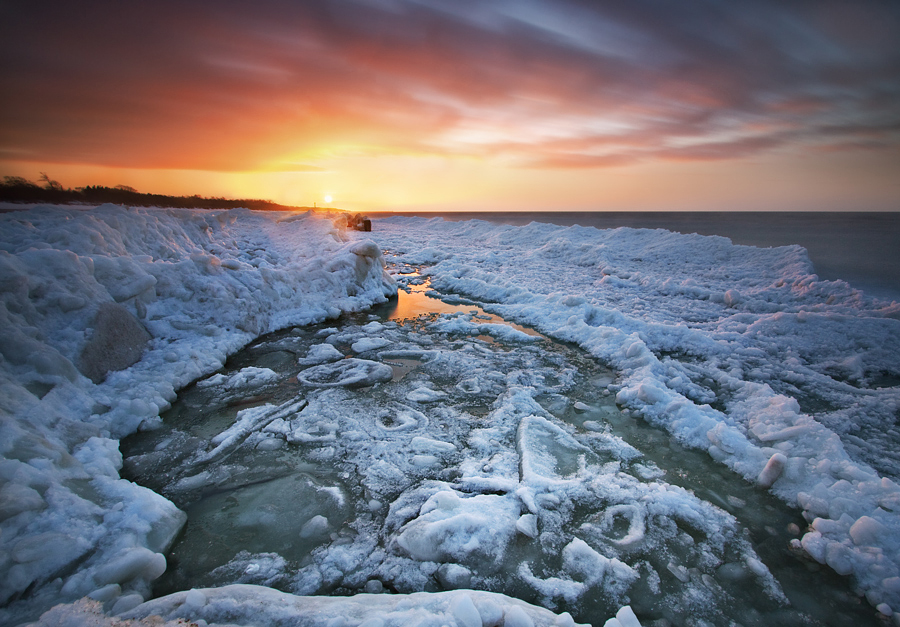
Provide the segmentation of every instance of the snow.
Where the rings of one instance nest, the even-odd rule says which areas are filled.
[[[322,387],[366,387],[381,382],[389,381],[393,375],[392,369],[384,363],[368,360],[352,358],[342,360],[332,364],[322,364],[308,368],[299,374],[298,378],[301,382],[311,386]],[[356,342],[353,346],[357,346],[360,342]]]
[[[377,239],[395,264],[433,263],[421,270],[435,288],[486,303],[485,309],[512,321],[533,326],[548,337],[576,343],[617,370],[616,402],[669,432],[683,444],[703,450],[734,471],[802,508],[811,528],[798,543],[816,560],[851,575],[872,605],[900,606],[900,596],[894,583],[900,575],[900,455],[900,432],[895,421],[900,410],[900,304],[870,298],[841,281],[820,281],[800,246],[765,249],[733,245],[725,238],[623,228],[607,231],[533,223],[524,227],[418,218],[393,218],[377,221]]]
[[[144,626],[173,627],[189,620],[199,625],[277,625],[286,624],[302,626],[327,625],[389,626],[410,625],[457,625],[461,627],[490,626],[570,627],[576,624],[567,614],[558,615],[515,599],[485,592],[470,590],[405,595],[361,594],[351,597],[301,597],[254,585],[237,584],[213,589],[195,589],[177,593],[123,610],[118,618],[105,616],[97,602],[86,599],[70,605],[61,605],[47,612],[33,627],[133,627]],[[129,601],[125,596],[119,601]]]
[[[287,326],[319,321],[385,301],[397,288],[385,272],[377,244],[349,241],[328,219],[309,214],[271,214],[231,211],[132,209],[106,205],[95,208],[41,207],[0,215],[0,387],[2,511],[0,550],[0,622],[14,622],[57,603],[87,595],[109,597],[112,584],[120,585],[120,609],[149,595],[149,583],[166,569],[164,554],[184,522],[184,515],[170,501],[119,477],[122,460],[117,440],[141,426],[153,426],[174,398],[176,390],[221,368],[226,357],[259,335]],[[98,312],[113,311],[147,334],[133,366],[109,361],[119,370],[97,372],[90,367],[116,347],[102,349],[98,358],[84,351],[97,337]],[[214,378],[202,383],[234,392],[269,382],[272,370],[248,368],[226,380]]]
[[[343,232],[328,215],[104,207],[39,207],[0,216],[0,624],[42,619],[41,624],[158,624],[179,619],[232,624],[357,624],[571,625],[571,616],[544,608],[600,604],[613,627],[640,625],[629,603],[642,594],[679,615],[714,621],[734,588],[754,588],[776,606],[786,603],[778,581],[727,511],[664,479],[666,474],[608,428],[616,420],[637,416],[756,486],[801,509],[810,527],[793,544],[812,559],[854,579],[853,586],[885,617],[900,609],[900,433],[895,422],[900,408],[900,305],[872,299],[843,283],[818,280],[803,249],[735,247],[727,239],[647,230],[505,225],[406,218],[378,220],[372,233]],[[278,362],[225,369],[226,358],[272,331],[323,322],[386,301],[398,288],[384,261],[403,269],[417,264],[435,288],[481,303],[486,310],[578,347],[613,370],[612,375],[548,348],[547,339],[472,313],[443,314],[416,326],[369,320],[276,339]],[[211,528],[253,533],[259,546],[177,546],[177,566],[232,585],[188,589],[151,600],[151,583],[176,568],[166,559],[187,517],[172,501]],[[211,423],[188,418],[174,431],[159,419],[180,390]],[[123,460],[118,441],[140,430],[150,447]],[[121,478],[123,464],[153,490]],[[725,494],[722,506],[742,507],[740,498]],[[238,406],[236,401],[264,393],[266,400]],[[300,516],[286,493],[304,504]]]
[[[682,489],[658,481],[664,473],[598,421],[617,412],[611,395],[575,411],[575,399],[591,393],[593,382],[613,383],[610,374],[577,352],[542,340],[497,342],[441,329],[453,313],[408,324],[350,319],[323,332],[314,327],[260,340],[243,352],[267,363],[287,350],[303,356],[326,335],[346,358],[329,365],[352,361],[354,343],[375,333],[390,340],[388,349],[370,356],[376,363],[416,362],[398,376],[359,387],[305,385],[279,401],[256,397],[256,406],[235,411],[210,388],[196,386],[182,393],[181,406],[209,411],[209,422],[186,424],[174,419],[161,429],[129,438],[127,463],[141,481],[184,506],[193,522],[172,552],[175,564],[166,575],[166,590],[202,585],[270,582],[298,594],[412,593],[424,590],[480,589],[522,598],[556,610],[571,609],[583,620],[613,615],[627,600],[643,573],[660,570],[674,557],[687,574],[685,583],[658,593],[658,608],[720,616],[726,597],[714,598],[701,577],[713,578],[721,561],[756,559],[733,518]],[[764,570],[742,582],[742,587],[781,603],[777,582]],[[286,356],[279,359],[278,376],[287,383],[313,368]],[[284,559],[259,579],[249,578],[246,568],[275,554]],[[580,430],[563,418],[570,409],[574,421],[595,417],[596,430]],[[215,467],[203,463],[225,440],[232,443]],[[270,442],[277,455],[267,455],[259,444]],[[191,530],[216,529],[215,538]],[[695,610],[695,596],[704,600],[705,609]],[[235,558],[236,541],[246,553]],[[579,355],[588,361],[576,364],[569,360]]]
[[[306,356],[298,362],[305,365],[311,365],[324,363],[339,360],[343,358],[343,354],[332,345],[326,343],[324,344],[318,344],[311,346]]]

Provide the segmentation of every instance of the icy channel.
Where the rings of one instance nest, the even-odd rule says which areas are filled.
[[[158,595],[203,586],[254,583],[304,595],[434,591],[469,588],[502,592],[598,626],[629,602],[644,625],[740,624],[855,625],[878,624],[841,578],[787,549],[806,522],[795,511],[696,452],[688,450],[615,405],[615,374],[581,351],[488,315],[472,301],[431,298],[426,282],[413,272],[399,277],[405,287],[398,299],[368,314],[344,318],[335,325],[302,327],[264,337],[231,359],[224,370],[184,390],[158,430],[138,434],[122,442],[128,476],[170,498],[189,515],[187,526],[167,557],[171,566],[153,590]]]

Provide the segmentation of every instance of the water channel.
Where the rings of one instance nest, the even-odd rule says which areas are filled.
[[[390,303],[325,324],[286,330],[260,338],[230,359],[223,370],[182,390],[160,428],[122,440],[125,476],[168,497],[188,514],[188,523],[168,555],[169,569],[155,585],[154,594],[232,583],[257,583],[300,594],[392,593],[470,587],[506,593],[572,615],[577,621],[601,625],[621,605],[630,602],[644,625],[879,625],[874,611],[851,592],[850,581],[790,550],[790,543],[807,525],[798,512],[714,462],[706,453],[689,450],[615,404],[615,374],[581,350],[501,320],[471,301],[447,295],[439,299],[412,267],[397,276],[404,289]]]

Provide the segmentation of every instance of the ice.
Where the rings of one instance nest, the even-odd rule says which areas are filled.
[[[478,624],[491,627],[515,625],[537,627],[567,627],[576,625],[567,614],[560,615],[506,596],[480,591],[464,591],[402,595],[369,594],[356,597],[300,597],[264,587],[245,584],[237,584],[218,588],[194,589],[155,599],[125,610],[126,606],[137,600],[134,595],[120,598],[122,612],[117,619],[104,614],[98,602],[87,599],[66,605],[60,605],[45,613],[32,627],[79,627],[86,624],[101,627],[114,627],[125,624],[140,626],[175,627],[189,621],[198,625],[236,625],[289,623],[327,625],[352,625],[451,624],[469,625],[478,617]]]
[[[610,419],[621,420],[611,398],[575,410],[573,398],[586,398],[596,382],[610,380],[594,363],[568,361],[578,355],[561,346],[475,343],[456,334],[431,331],[429,355],[404,377],[367,388],[301,387],[295,399],[238,411],[232,423],[210,437],[209,450],[240,431],[228,455],[229,469],[183,470],[188,478],[208,473],[195,482],[198,489],[237,483],[235,514],[248,508],[247,519],[265,528],[269,544],[249,546],[250,555],[277,552],[287,558],[275,576],[279,586],[304,594],[368,590],[375,585],[402,592],[430,589],[484,588],[539,599],[541,603],[590,603],[593,618],[613,611],[639,583],[643,572],[666,581],[672,577],[656,556],[674,554],[683,566],[688,586],[661,594],[662,603],[688,608],[688,599],[715,585],[717,562],[754,556],[729,517],[675,487],[657,482],[663,475],[636,450],[609,432]],[[333,519],[329,508],[296,515],[300,526],[267,524],[263,496],[249,500],[251,490],[273,495],[287,491],[262,477],[286,473],[301,460],[314,463],[302,471],[312,476],[340,472],[340,501],[348,508],[344,519]],[[389,334],[394,347],[380,358],[425,354],[413,348],[423,338],[416,325],[384,326],[376,332]],[[247,562],[227,555],[225,540],[210,583],[253,582],[238,565]],[[475,372],[494,400],[476,415],[470,388],[458,385]],[[268,346],[284,346],[289,336],[295,352],[305,355],[321,334],[313,331],[269,339]],[[208,538],[189,531],[172,553],[183,556],[208,546]],[[765,572],[745,587],[777,595],[777,583]],[[355,339],[369,322],[329,328],[329,335]],[[284,443],[273,457],[262,456],[258,443],[260,435]],[[439,394],[429,403],[396,402],[424,389]],[[167,574],[161,590],[177,589],[192,578]],[[163,485],[160,490],[188,502],[193,496]],[[282,379],[304,365],[283,361]],[[215,520],[207,525],[227,535],[230,523]],[[313,539],[312,529],[322,530],[311,545],[298,546],[297,537]],[[225,502],[212,500],[202,509],[214,514]],[[203,521],[197,506],[186,504],[192,520]],[[163,431],[145,435],[160,442],[173,438]],[[596,418],[594,431],[578,427],[587,417]],[[333,487],[319,486],[316,498],[335,493]],[[567,419],[548,413],[537,398]],[[201,455],[186,456],[186,464],[196,464]],[[263,345],[252,348],[254,354],[266,355]],[[199,404],[187,393],[181,402]],[[213,388],[195,388],[197,397]]]
[[[441,243],[445,256],[432,260],[427,272],[434,287],[490,304],[490,312],[534,327],[550,337],[576,343],[621,372],[614,390],[618,401],[651,423],[671,432],[680,443],[700,449],[745,478],[770,488],[787,503],[802,505],[810,523],[817,517],[879,520],[887,531],[861,547],[851,540],[848,524],[833,528],[821,537],[847,550],[832,549],[833,563],[842,571],[850,569],[858,587],[874,591],[868,598],[900,600],[883,585],[884,575],[900,576],[900,544],[888,537],[900,537],[896,484],[880,481],[900,477],[900,435],[895,424],[900,405],[900,386],[880,383],[900,374],[900,305],[871,298],[839,281],[821,281],[815,274],[802,248],[759,249],[734,245],[722,238],[623,228],[609,231],[541,224],[513,227],[483,223],[430,222],[410,238],[418,219],[379,221],[378,238],[396,263],[420,263],[418,251]],[[472,322],[458,318],[446,323],[462,334]],[[803,546],[819,546],[814,535]],[[485,248],[496,252],[488,257],[477,253]]]
[[[451,613],[460,627],[481,627],[483,623],[482,618],[470,596],[466,595],[462,595],[452,600],[450,606]]]
[[[152,581],[162,575],[166,568],[166,561],[164,556],[141,547],[136,547],[101,567],[94,573],[93,578],[98,586],[105,586],[111,584],[124,584],[136,578]]]
[[[610,619],[605,623],[604,627],[641,627],[641,624],[638,620],[634,612],[630,606],[624,606],[617,612],[615,617]]]
[[[754,509],[765,489],[801,509],[809,525],[794,545],[852,582],[882,614],[900,605],[900,474],[898,305],[874,300],[842,283],[818,280],[802,248],[736,247],[723,238],[626,229],[612,231],[532,225],[521,227],[399,219],[381,221],[373,234],[346,234],[318,214],[103,208],[39,208],[2,214],[0,245],[0,413],[0,514],[0,623],[31,621],[54,604],[92,595],[106,612],[219,622],[298,616],[346,620],[464,622],[479,614],[483,623],[564,624],[569,620],[503,594],[605,620],[631,601],[639,615],[667,621],[774,623],[800,620],[803,611],[788,607],[766,545],[787,540],[749,540],[732,512]],[[396,282],[385,270],[382,248],[401,269],[420,263],[432,286],[458,296],[437,315],[400,324],[364,315],[305,332],[303,326],[364,310],[396,293]],[[134,364],[115,363],[91,380],[76,369],[86,344],[99,335],[101,306],[123,311],[150,334]],[[266,361],[229,364],[225,360],[250,343],[297,324],[298,332],[273,339]],[[702,466],[747,480],[746,491],[706,484],[691,475]],[[139,429],[147,440],[122,461],[116,444]],[[683,445],[701,451],[709,464],[678,465]],[[619,434],[640,422],[645,443],[625,442]],[[487,313],[537,328],[543,337],[510,326]],[[339,596],[299,597],[248,584],[275,585],[295,593]],[[179,537],[185,518],[170,498],[189,512],[190,527]],[[59,615],[95,609],[65,605]],[[154,589],[179,592],[148,601]],[[155,491],[119,477],[126,472]]]
[[[778,478],[782,475],[787,459],[785,455],[781,453],[774,453],[760,473],[757,480],[762,487],[769,488],[773,485]]]
[[[298,362],[303,365],[313,365],[336,361],[344,358],[344,355],[332,345],[326,343],[324,344],[317,344],[310,346],[307,355]]]
[[[521,533],[533,539],[538,536],[537,517],[533,514],[527,513],[529,514],[522,514],[516,522],[516,529]]]
[[[887,528],[879,521],[868,516],[862,516],[853,523],[848,532],[850,537],[857,546],[878,546],[888,532]]]
[[[412,391],[407,394],[406,399],[413,402],[422,403],[433,402],[439,400],[447,394],[439,390],[435,390],[423,386]]]
[[[576,473],[580,467],[584,465],[583,459],[591,450],[580,444],[558,426],[539,416],[527,416],[520,423],[518,437],[518,446],[521,459],[522,478],[527,481],[551,485]]]
[[[505,546],[512,537],[519,512],[516,503],[496,495],[478,495],[463,499],[453,490],[443,490],[430,497],[422,506],[418,516],[401,528],[397,536],[397,544],[414,559],[423,561],[468,560],[474,555],[491,560],[501,560]]]
[[[170,502],[118,477],[117,439],[141,427],[155,427],[180,388],[223,367],[226,357],[258,336],[286,326],[317,321],[386,300],[397,288],[384,270],[377,244],[347,241],[327,217],[238,211],[134,209],[105,205],[97,208],[37,207],[0,216],[0,326],[0,377],[3,441],[0,550],[27,561],[3,560],[0,566],[0,623],[35,618],[52,603],[76,599],[97,589],[92,576],[138,548],[164,552],[184,521]],[[148,595],[147,583],[157,570],[147,567],[119,590],[123,598]],[[234,392],[273,383],[262,371],[222,383]]]
[[[389,339],[383,338],[372,337],[370,338],[364,338],[357,341],[351,345],[351,349],[356,353],[360,353],[377,350],[383,348],[391,343]]]
[[[323,364],[311,367],[301,372],[298,377],[301,382],[315,387],[332,387],[336,386],[355,387],[361,387],[370,386],[392,380],[393,372],[390,367],[380,362],[354,358],[348,358],[332,364]]]

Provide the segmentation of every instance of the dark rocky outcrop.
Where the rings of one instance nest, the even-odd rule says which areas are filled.
[[[102,382],[110,371],[117,371],[128,367],[139,361],[151,336],[138,319],[123,306],[115,303],[103,303],[99,308],[94,321],[93,333],[83,348],[78,365],[80,372],[97,384]]]

